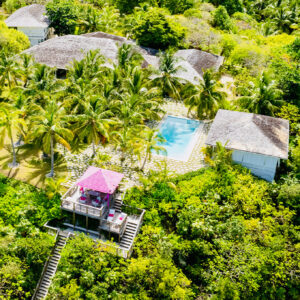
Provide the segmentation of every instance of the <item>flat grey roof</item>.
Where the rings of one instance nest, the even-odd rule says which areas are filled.
[[[217,142],[221,142],[227,149],[238,150],[286,159],[288,158],[289,134],[289,122],[288,120],[250,113],[226,110],[220,109],[217,114],[210,129],[205,143],[208,145],[215,146]]]

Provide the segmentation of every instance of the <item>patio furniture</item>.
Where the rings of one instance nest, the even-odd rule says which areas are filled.
[[[110,209],[109,212],[107,219],[107,221],[112,222],[115,216],[115,209]]]
[[[92,200],[92,205],[96,207],[99,206],[100,206],[101,200],[100,196],[96,197],[98,198]]]
[[[122,212],[117,218],[116,223],[117,225],[121,225],[125,220],[127,216],[127,214]]]
[[[85,194],[82,194],[79,200],[79,203],[84,204],[86,204],[87,198]]]

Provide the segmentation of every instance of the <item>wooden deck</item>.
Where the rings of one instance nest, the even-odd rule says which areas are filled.
[[[62,209],[70,212],[74,212],[79,214],[81,215],[88,216],[94,218],[99,218],[103,217],[104,211],[103,206],[100,208],[95,207],[91,205],[81,204],[78,202],[76,202],[68,200],[63,200],[61,206]]]

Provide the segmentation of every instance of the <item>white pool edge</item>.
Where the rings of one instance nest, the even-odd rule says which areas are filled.
[[[169,116],[175,118],[188,120],[200,122],[198,127],[193,134],[188,144],[187,150],[188,151],[184,154],[182,159],[178,159],[171,157],[154,153],[151,154],[162,159],[167,159],[176,161],[181,162],[188,162],[189,159],[195,147],[197,142],[201,135],[201,131],[203,128],[204,122],[199,120],[184,117],[174,116],[176,115],[165,114],[164,116],[157,127],[160,130],[161,127],[164,122]]]

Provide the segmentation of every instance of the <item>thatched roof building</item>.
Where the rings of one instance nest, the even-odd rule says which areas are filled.
[[[224,145],[227,141],[226,148],[235,150],[239,150],[271,156],[277,157],[283,159],[288,159],[289,131],[289,124],[288,120],[250,113],[225,110],[220,109],[217,114],[207,137],[206,144],[209,145],[215,146],[217,141],[221,142]]]
[[[35,4],[31,4],[33,5],[26,6],[19,9],[6,19],[5,22],[8,27],[17,27],[15,28],[24,27],[31,27],[46,28],[48,27],[50,23],[48,17],[44,14],[46,14],[46,10],[44,5]]]
[[[249,113],[225,110],[219,110],[210,129],[205,143],[211,146],[215,146],[217,142],[221,142],[228,149],[233,150],[232,158],[236,162],[250,169],[252,173],[269,181],[273,181],[276,171],[276,169],[280,162],[280,159],[288,159],[289,133],[289,122],[287,120],[261,115]]]
[[[67,69],[67,68],[73,60],[79,61],[83,59],[85,54],[91,50],[99,49],[101,54],[114,63],[116,60],[118,47],[125,43],[134,45],[144,58],[143,68],[152,65],[155,69],[159,67],[159,58],[155,55],[158,51],[154,49],[146,48],[138,46],[134,41],[122,37],[101,32],[97,32],[77,36],[79,35],[70,35],[53,38],[42,43],[25,51],[25,53],[31,54],[37,62],[61,69]],[[178,72],[177,76],[182,79],[196,84],[198,80],[202,78],[202,69],[213,68],[218,70],[223,61],[223,58],[215,55],[198,50],[180,50],[175,55],[180,58],[178,64],[182,66],[182,69]]]

